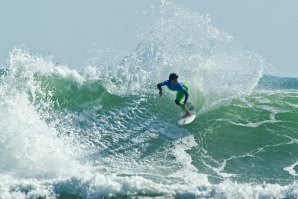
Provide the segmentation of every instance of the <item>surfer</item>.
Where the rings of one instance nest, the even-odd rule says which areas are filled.
[[[159,90],[159,95],[161,96],[163,95],[162,86],[167,86],[169,90],[176,91],[177,91],[175,102],[178,106],[182,107],[182,109],[186,112],[184,116],[182,117],[185,118],[191,116],[191,113],[186,106],[187,101],[189,96],[188,91],[188,86],[184,83],[178,81],[178,77],[180,77],[175,73],[171,73],[169,76],[169,80],[167,80],[158,84],[157,85],[157,86]],[[183,101],[183,97],[185,97],[184,99]]]

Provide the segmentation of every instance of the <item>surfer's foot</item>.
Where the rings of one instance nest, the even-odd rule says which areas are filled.
[[[190,112],[186,112],[184,116],[181,118],[185,118],[191,116],[191,113]]]

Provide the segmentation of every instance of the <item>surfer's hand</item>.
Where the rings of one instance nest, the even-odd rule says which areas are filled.
[[[160,97],[161,96],[163,95],[163,91],[161,89],[159,92]]]

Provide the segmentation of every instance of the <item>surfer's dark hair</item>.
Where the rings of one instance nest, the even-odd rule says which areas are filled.
[[[178,78],[179,76],[175,73],[171,73],[169,76],[169,80],[174,80]]]

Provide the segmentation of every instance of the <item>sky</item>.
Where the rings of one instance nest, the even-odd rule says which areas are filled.
[[[90,51],[95,48],[103,49],[113,46],[128,51],[136,46],[138,42],[139,27],[147,23],[144,14],[152,11],[152,5],[158,5],[159,0],[87,0],[83,1],[75,0],[0,0],[0,66],[5,66],[9,52],[15,47],[25,48],[34,54],[51,55],[57,60],[74,67],[83,66],[90,57]],[[198,13],[208,14],[216,26],[233,36],[236,41],[243,49],[257,52],[270,64],[267,73],[280,76],[298,77],[298,61],[297,57],[298,47],[298,0],[251,0],[247,1],[233,0],[176,0],[176,2]]]

